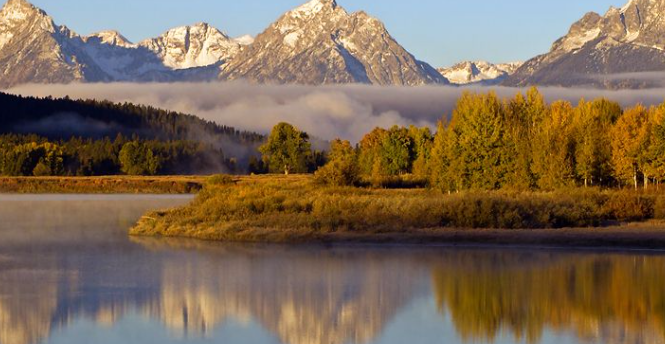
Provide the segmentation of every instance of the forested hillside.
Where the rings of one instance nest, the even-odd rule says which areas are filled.
[[[104,101],[22,97],[0,93],[0,173],[4,175],[78,175],[127,174],[175,174],[244,172],[247,168],[247,164],[251,157],[257,155],[257,148],[263,140],[263,136],[202,120],[194,116],[128,103],[120,104]]]

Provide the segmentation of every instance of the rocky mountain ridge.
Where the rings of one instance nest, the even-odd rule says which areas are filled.
[[[498,64],[494,64],[484,61],[464,61],[450,67],[437,69],[441,74],[453,84],[460,85],[478,84],[491,85],[499,83],[512,74],[522,65],[522,62],[515,62]]]
[[[509,86],[544,85],[561,86],[589,86],[609,88],[636,88],[661,86],[662,77],[654,77],[654,73],[665,72],[665,0],[631,0],[621,8],[611,7],[604,16],[592,12],[588,13],[580,20],[574,24],[566,35],[555,42],[548,53],[538,56],[528,61],[502,84]]]
[[[385,85],[418,85],[448,82],[434,68],[416,59],[394,40],[380,21],[362,12],[349,14],[333,0],[313,0],[285,14],[255,39],[249,35],[234,39],[206,23],[174,28],[157,37],[134,44],[116,31],[104,31],[86,36],[79,35],[64,26],[57,26],[51,17],[25,0],[9,0],[0,11],[0,67],[0,89],[28,83],[116,82],[244,80],[252,82],[309,84],[362,83]]]

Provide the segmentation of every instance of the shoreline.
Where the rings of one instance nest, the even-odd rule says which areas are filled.
[[[189,205],[172,209],[147,212],[128,232],[133,236],[185,238],[225,242],[314,244],[345,243],[480,245],[503,245],[565,247],[665,249],[665,193],[655,192],[648,193],[623,190],[571,189],[548,192],[522,191],[481,191],[447,195],[431,189],[394,189],[320,186],[308,175],[283,176],[272,175],[259,177],[225,178],[212,179]]]
[[[324,233],[305,233],[295,230],[291,231],[258,229],[249,229],[236,234],[233,238],[202,237],[183,235],[160,235],[142,234],[136,231],[136,227],[129,233],[132,237],[143,238],[195,240],[204,242],[299,245],[351,245],[355,244],[387,246],[394,245],[411,245],[419,247],[431,246],[501,248],[510,247],[521,248],[575,249],[642,250],[665,251],[665,222],[652,222],[642,223],[629,223],[622,225],[606,227],[548,229],[463,229],[446,228],[377,233],[356,233],[346,232]]]
[[[156,176],[152,177],[138,176],[96,176],[94,177],[0,177],[0,193],[9,194],[194,194],[202,190],[206,177],[198,176]]]

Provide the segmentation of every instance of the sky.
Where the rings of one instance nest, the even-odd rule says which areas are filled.
[[[442,67],[466,60],[487,60],[491,62],[522,61],[548,51],[552,43],[567,32],[571,24],[590,11],[604,13],[612,6],[621,7],[628,0],[384,0],[338,0],[338,4],[351,12],[363,10],[383,21],[393,37],[416,57],[436,67]],[[64,24],[81,35],[109,29],[116,29],[133,42],[156,36],[173,27],[201,22],[207,22],[234,37],[246,34],[256,35],[285,12],[307,1],[305,0],[32,0],[32,3],[48,12],[58,24]]]

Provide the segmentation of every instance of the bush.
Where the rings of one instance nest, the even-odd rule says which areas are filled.
[[[234,178],[232,176],[223,174],[217,174],[219,175],[214,175],[209,177],[206,182],[207,185],[214,186],[218,186],[235,184]]]
[[[607,193],[607,197],[603,205],[602,210],[607,218],[620,221],[641,221],[652,218],[654,214],[654,201],[653,197],[630,191],[618,191]]]

